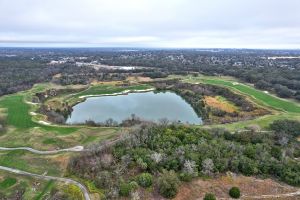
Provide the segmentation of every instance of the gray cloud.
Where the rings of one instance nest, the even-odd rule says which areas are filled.
[[[148,47],[209,47],[264,48],[300,48],[300,0],[275,1],[271,0],[149,0],[32,0],[0,0],[0,46],[125,46]]]

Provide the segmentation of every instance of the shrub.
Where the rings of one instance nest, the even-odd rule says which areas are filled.
[[[158,180],[159,192],[163,197],[167,198],[171,198],[175,197],[178,191],[178,187],[180,182],[178,178],[176,173],[173,171],[167,171],[165,169]]]
[[[186,182],[190,182],[192,180],[193,176],[190,174],[184,172],[182,173],[181,173],[179,177],[180,177],[180,180]]]
[[[229,195],[233,198],[234,198],[238,199],[240,196],[240,189],[237,187],[232,187],[229,191]]]
[[[283,133],[289,135],[295,136],[296,137],[300,136],[300,122],[298,121],[292,120],[288,120],[282,119],[284,120],[277,120],[273,122],[270,126],[271,129],[278,133]]]
[[[84,199],[83,194],[79,187],[75,185],[68,185],[64,190],[64,191],[70,199],[77,200],[82,200]]]
[[[137,182],[133,181],[132,181],[128,184],[130,184],[132,190],[136,190],[138,187],[139,186]]]
[[[216,198],[214,194],[210,193],[206,193],[204,198],[202,199],[205,200],[216,200]]]
[[[257,171],[256,164],[253,160],[252,160],[248,158],[241,158],[239,162],[238,168],[240,172],[242,172],[244,175],[249,176],[256,174],[258,170]]]
[[[130,184],[127,183],[122,181],[120,184],[119,188],[119,192],[120,196],[128,197],[130,195],[131,189],[132,189]]]
[[[4,127],[1,123],[0,125],[0,133],[3,132],[4,132]]]
[[[98,188],[109,188],[112,183],[112,174],[108,171],[103,171],[98,173],[95,179],[95,186]]]
[[[145,188],[148,187],[150,187],[152,185],[153,179],[152,175],[148,173],[142,173],[142,174],[138,176],[137,180],[139,185]]]

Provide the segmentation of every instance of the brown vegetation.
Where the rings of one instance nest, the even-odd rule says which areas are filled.
[[[271,179],[261,179],[253,177],[248,177],[240,175],[225,175],[220,177],[206,180],[200,179],[195,180],[189,183],[186,183],[181,186],[175,200],[185,200],[202,199],[206,193],[210,192],[215,194],[218,199],[226,199],[230,198],[228,194],[229,189],[234,186],[239,187],[241,191],[242,197],[241,199],[255,199],[250,196],[271,195],[277,195],[281,194],[292,193],[298,191],[299,189],[295,187],[289,186],[285,184],[277,182]],[[294,200],[299,199],[299,196],[289,198]],[[273,198],[266,198],[270,200]],[[280,199],[279,197],[275,199]],[[287,199],[286,197],[283,198]]]
[[[205,102],[208,106],[222,110],[229,113],[234,113],[232,112],[237,111],[237,108],[233,105],[227,101],[221,99],[221,97],[215,96],[216,97],[210,96],[205,96],[205,98],[204,96]]]

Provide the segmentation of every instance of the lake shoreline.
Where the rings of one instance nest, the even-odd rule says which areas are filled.
[[[155,89],[151,88],[152,89],[140,90],[127,90],[120,93],[81,96],[84,101],[78,103],[72,107],[73,110],[66,120],[66,124],[81,124],[88,120],[91,120],[100,123],[104,122],[108,119],[112,119],[119,123],[120,123],[130,117],[130,113],[135,115],[141,119],[154,122],[159,120],[165,118],[171,121],[176,121],[184,123],[195,124],[199,125],[203,123],[201,117],[195,112],[194,108],[179,95],[171,91],[154,93]],[[98,98],[96,97],[109,97],[107,98]],[[129,96],[130,93],[134,96]],[[121,97],[115,98],[117,96]]]

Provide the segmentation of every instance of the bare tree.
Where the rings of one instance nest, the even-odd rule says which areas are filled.
[[[151,155],[151,159],[157,164],[163,160],[163,155],[160,153],[155,152]]]
[[[183,172],[187,173],[188,174],[193,176],[197,176],[197,170],[196,166],[197,168],[195,161],[185,160],[184,165]]]
[[[212,159],[208,158],[206,159],[202,162],[202,172],[203,174],[211,176],[213,172],[214,168],[214,164]]]

